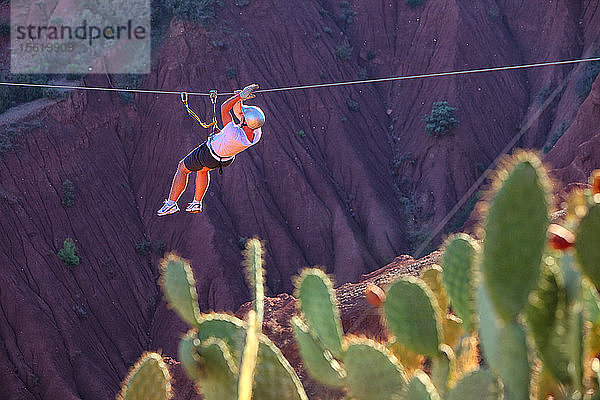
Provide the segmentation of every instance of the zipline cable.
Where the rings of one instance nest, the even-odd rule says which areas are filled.
[[[380,83],[384,82],[431,78],[434,77],[444,77],[479,73],[542,67],[547,66],[554,66],[599,61],[600,61],[600,57],[589,58],[518,65],[493,67],[469,70],[463,70],[433,73],[382,78],[377,78],[364,80],[327,83],[284,87],[265,89],[258,89],[253,93],[266,93],[297,90],[353,85],[358,84]],[[183,91],[155,90],[97,87],[69,85],[60,85],[6,82],[0,82],[0,86],[29,87],[64,89],[89,90],[154,94],[173,94],[180,95]],[[191,96],[211,96],[210,92],[186,92]],[[231,95],[235,92],[226,92],[217,94],[220,96]]]

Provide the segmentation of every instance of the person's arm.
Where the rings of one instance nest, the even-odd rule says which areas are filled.
[[[247,100],[245,99],[253,98],[252,91],[257,89],[259,86],[256,84],[252,84],[247,86],[238,93],[231,97],[222,104],[221,109],[221,115],[223,126],[227,125],[232,119],[230,112],[234,106],[238,101]]]
[[[230,112],[234,106],[238,101],[241,101],[240,96],[239,94],[236,94],[225,101],[221,106],[221,115],[223,126],[227,125],[228,123],[232,121],[232,118]]]

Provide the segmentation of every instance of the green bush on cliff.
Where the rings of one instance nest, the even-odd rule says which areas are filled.
[[[430,114],[426,114],[422,119],[426,124],[425,130],[428,135],[437,137],[444,136],[450,133],[451,130],[459,124],[459,120],[455,116],[456,108],[450,106],[447,101],[439,101],[433,103],[432,109]]]
[[[406,0],[405,3],[407,5],[411,7],[412,8],[414,8],[423,4],[425,0]]]
[[[76,254],[77,250],[74,241],[70,238],[66,238],[63,244],[63,248],[59,250],[58,255],[59,259],[69,266],[75,266],[80,264],[80,258]]]
[[[220,0],[165,0],[164,7],[174,15],[193,21],[204,27],[209,26],[215,22],[218,10],[224,3]]]
[[[73,183],[69,180],[68,179],[62,182],[62,195],[61,204],[65,207],[69,207],[73,206],[74,202],[75,194],[75,189]]]

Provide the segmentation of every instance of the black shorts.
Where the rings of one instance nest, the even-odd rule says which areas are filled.
[[[210,169],[215,169],[221,167],[223,168],[228,166],[235,160],[233,159],[221,162],[213,157],[210,152],[206,143],[206,141],[193,150],[185,157],[183,161],[186,168],[191,171],[197,171],[202,169],[206,167]]]

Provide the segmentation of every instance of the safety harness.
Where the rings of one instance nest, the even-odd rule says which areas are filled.
[[[235,156],[231,157],[221,157],[214,152],[211,146],[211,142],[214,135],[220,132],[217,122],[216,103],[218,95],[216,90],[211,90],[209,93],[210,99],[213,106],[213,117],[212,122],[208,123],[203,122],[193,110],[191,110],[188,104],[188,92],[181,92],[181,99],[189,115],[193,118],[205,129],[212,128],[212,131],[209,135],[206,141],[207,146],[212,157],[219,162],[219,174],[222,175],[223,171],[222,167],[223,163],[235,158]]]

